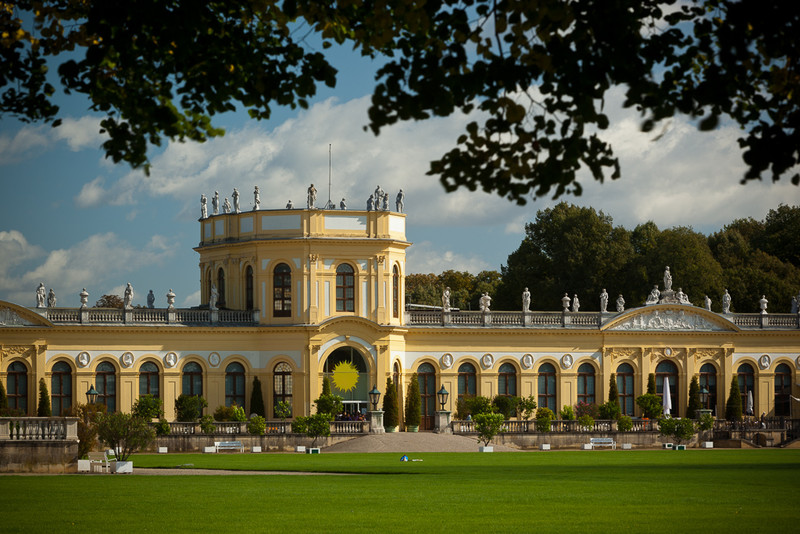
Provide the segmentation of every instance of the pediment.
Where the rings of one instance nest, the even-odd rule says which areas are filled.
[[[739,328],[727,319],[715,313],[696,307],[688,305],[653,305],[642,308],[633,309],[619,316],[612,319],[601,329],[605,331],[647,331],[670,332],[690,332],[739,331]]]
[[[0,300],[0,328],[5,327],[34,326],[52,326],[52,323],[40,315],[28,309],[18,305]]]

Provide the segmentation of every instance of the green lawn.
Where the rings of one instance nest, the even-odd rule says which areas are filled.
[[[170,467],[190,463],[199,468],[348,472],[354,476],[176,476],[162,477],[89,475],[0,477],[1,512],[0,527],[4,532],[20,531],[139,532],[187,531],[266,532],[425,532],[449,529],[454,533],[467,532],[716,532],[795,531],[800,520],[800,450],[753,450],[625,451],[563,451],[519,453],[421,453],[408,455],[423,462],[399,462],[400,454],[302,454],[140,455],[133,458],[135,467]]]

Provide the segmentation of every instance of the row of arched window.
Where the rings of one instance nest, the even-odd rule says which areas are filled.
[[[292,279],[291,268],[285,263],[279,263],[273,270],[272,305],[273,317],[292,317]],[[336,312],[354,312],[356,289],[354,267],[347,263],[341,263],[336,270]],[[392,272],[392,317],[399,318],[400,312],[400,269],[395,265]],[[247,266],[245,273],[245,305],[247,310],[255,309],[254,286],[254,276],[252,266]],[[217,269],[216,284],[218,294],[217,307],[224,307],[226,302],[225,295],[225,272],[223,268]],[[209,292],[211,285],[211,273],[209,270],[207,284]]]
[[[50,383],[52,414],[57,415],[65,415],[75,402],[82,403],[85,399],[73,397],[72,367],[63,360],[53,364]],[[21,361],[10,363],[7,373],[7,395],[10,408],[28,413],[28,369]],[[118,410],[117,397],[117,376],[116,369],[112,363],[104,361],[98,364],[94,378],[94,385],[98,393],[97,402],[106,406],[108,413]],[[225,368],[225,405],[229,406],[235,404],[245,407],[246,375],[244,366],[237,362],[232,362]],[[292,404],[293,379],[291,366],[284,362],[279,362],[273,369],[273,406],[283,401]],[[197,362],[188,362],[183,366],[181,374],[181,392],[186,395],[203,395],[204,375],[202,367]],[[139,368],[139,396],[150,395],[161,399],[159,366],[152,362],[144,362]]]
[[[537,402],[539,407],[547,407],[557,413],[557,391],[558,385],[556,368],[552,363],[546,362],[539,366],[537,380]],[[774,416],[790,416],[791,370],[788,364],[782,363],[776,367],[774,375]],[[635,407],[634,368],[628,363],[621,363],[616,370],[616,379],[622,413],[633,416]],[[656,395],[663,397],[665,380],[669,381],[669,389],[674,415],[678,415],[679,383],[679,370],[675,363],[665,359],[656,366]],[[717,403],[717,369],[712,363],[706,363],[699,370],[699,381],[702,407],[716,413]],[[596,370],[590,363],[583,363],[578,367],[577,382],[577,402],[598,403],[604,400],[596,398]],[[459,398],[477,395],[477,372],[474,364],[466,362],[458,367],[457,385]],[[737,377],[742,398],[743,412],[747,412],[747,400],[749,395],[755,396],[755,370],[750,363],[741,363],[737,369]],[[503,363],[498,370],[498,395],[517,396],[517,370],[511,363]],[[433,400],[436,374],[434,366],[424,362],[418,369],[424,405],[426,394]],[[433,379],[429,388],[422,385],[428,383],[429,377]]]

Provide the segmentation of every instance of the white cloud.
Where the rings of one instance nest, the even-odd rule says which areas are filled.
[[[40,247],[30,244],[21,232],[14,230],[9,231],[0,231],[0,290],[6,290],[14,288],[18,288],[18,281],[11,276],[10,272],[19,265],[42,256],[44,252]]]
[[[19,129],[14,136],[4,135],[0,135],[0,165],[4,165],[16,162],[32,156],[35,150],[46,147],[50,142],[47,136],[45,127],[39,126],[32,126],[26,125]]]
[[[440,273],[446,270],[466,271],[476,275],[480,271],[493,269],[484,259],[476,255],[467,256],[448,250],[440,251],[435,244],[429,241],[424,241],[415,244],[408,250],[406,268],[407,273]]]
[[[68,118],[64,118],[60,126],[52,130],[52,134],[55,139],[61,141],[66,141],[70,149],[75,152],[88,148],[95,149],[101,146],[108,136],[100,133],[100,124],[101,118],[96,116],[84,116],[78,119]]]
[[[46,125],[23,125],[13,136],[7,135],[0,135],[0,166],[36,157],[41,157],[43,152],[53,149],[61,142],[65,142],[69,149],[75,152],[86,149],[97,149],[108,136],[100,133],[100,118],[96,116],[84,116],[77,119],[67,117],[62,120],[62,124],[56,128]]]
[[[200,289],[191,294],[186,297],[181,303],[180,307],[193,307],[198,306],[200,302],[201,294]]]

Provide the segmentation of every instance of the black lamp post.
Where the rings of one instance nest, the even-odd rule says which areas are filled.
[[[99,395],[99,391],[95,390],[93,383],[89,389],[86,393],[87,401],[90,404],[95,404]]]
[[[373,406],[373,411],[377,411],[377,406],[380,399],[381,394],[375,385],[374,385],[371,391],[368,393],[370,401]]]
[[[441,411],[445,411],[445,405],[447,402],[449,394],[448,392],[443,385],[437,393],[438,399],[441,406]]]
[[[709,391],[705,385],[701,388],[700,392],[703,408],[708,408],[708,401]]]

